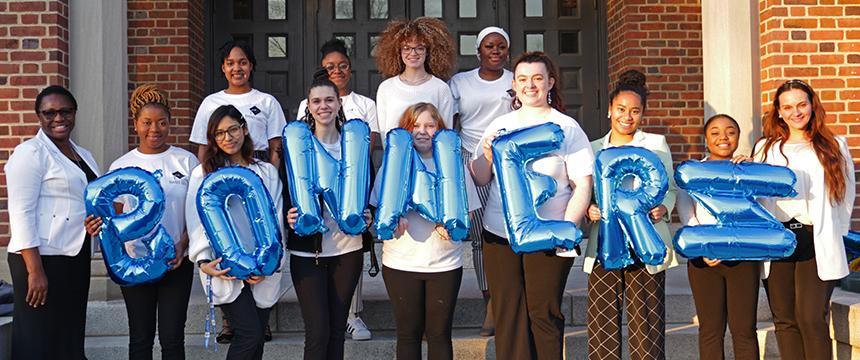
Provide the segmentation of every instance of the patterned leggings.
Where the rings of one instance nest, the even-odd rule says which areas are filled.
[[[470,217],[471,225],[469,232],[469,236],[472,243],[472,257],[478,284],[481,291],[488,291],[486,275],[484,270],[483,255],[483,238],[482,234],[483,230],[483,209],[486,205],[489,194],[490,183],[484,186],[475,186],[481,203],[481,208],[474,211]],[[468,151],[464,149],[461,151],[464,162],[468,169],[472,154]]]

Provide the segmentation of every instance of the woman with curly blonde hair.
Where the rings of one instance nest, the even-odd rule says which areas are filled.
[[[388,131],[399,126],[398,122],[405,109],[415,103],[424,102],[430,103],[438,108],[447,128],[453,128],[454,101],[449,87],[446,82],[454,67],[455,56],[453,40],[444,23],[439,19],[424,17],[411,20],[404,19],[391,21],[382,34],[375,50],[375,56],[378,69],[387,79],[379,85],[377,95],[377,118],[383,143]]]

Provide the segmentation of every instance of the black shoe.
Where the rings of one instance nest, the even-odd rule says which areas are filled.
[[[229,344],[233,337],[233,332],[226,318],[222,318],[222,327],[218,334],[217,333],[216,339],[217,343],[222,344]]]
[[[485,318],[480,332],[480,336],[487,337],[494,336],[494,320],[491,305],[491,300],[488,295],[484,298],[487,300],[486,303]]]
[[[266,327],[264,333],[264,338],[265,342],[268,342],[272,340],[272,332],[269,325],[266,325]]]

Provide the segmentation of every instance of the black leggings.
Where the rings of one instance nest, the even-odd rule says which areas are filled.
[[[353,294],[360,276],[363,264],[362,250],[357,250],[346,254],[330,257],[313,258],[291,255],[290,260],[291,275],[301,310],[305,328],[304,359],[312,360],[333,359],[343,359],[346,322]]]
[[[231,303],[221,305],[222,310],[231,320],[230,325],[234,333],[226,358],[228,360],[262,360],[265,342],[264,331],[269,319],[271,308],[262,309],[257,307],[250,285],[246,283],[242,289],[240,295]]]
[[[421,347],[422,337],[425,333],[428,344],[428,360],[445,359],[453,359],[452,335],[453,315],[462,278],[462,268],[443,272],[429,273],[409,272],[383,267],[383,277],[395,314],[397,340],[396,347],[396,359],[403,360],[421,359]]]
[[[159,342],[161,346],[161,356],[163,360],[185,358],[184,343],[184,332],[194,268],[186,256],[177,269],[168,271],[163,278],[156,282],[121,288],[128,316],[129,332],[129,359],[153,359],[152,352],[157,323]]]
[[[14,290],[14,303],[11,359],[16,360],[20,359],[47,360],[63,359],[74,360],[85,359],[84,346],[86,315],[90,276],[90,242],[88,236],[77,256],[41,256],[42,265],[48,282],[47,300],[44,305],[34,308],[25,303],[28,287],[28,274],[23,258],[20,254],[8,253],[8,259]]]

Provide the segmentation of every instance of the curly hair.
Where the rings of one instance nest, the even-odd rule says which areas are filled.
[[[170,116],[170,111],[167,96],[153,84],[145,84],[136,88],[130,96],[129,104],[129,108],[134,119],[137,119],[142,109],[149,105],[159,107],[163,110]]]
[[[381,35],[376,47],[374,55],[379,72],[386,78],[400,74],[406,69],[401,57],[401,48],[405,42],[414,39],[428,47],[425,62],[425,69],[428,73],[446,81],[450,78],[451,74],[455,67],[456,60],[453,39],[444,22],[435,18],[421,17],[413,20],[401,19],[391,21]]]

